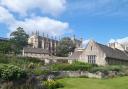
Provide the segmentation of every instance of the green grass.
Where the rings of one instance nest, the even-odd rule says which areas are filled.
[[[61,89],[128,89],[128,77],[117,77],[119,78],[107,79],[96,79],[82,78],[66,78],[58,80],[58,81],[64,85],[64,88],[58,88]]]

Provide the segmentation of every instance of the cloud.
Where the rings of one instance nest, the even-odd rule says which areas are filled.
[[[56,20],[57,19],[52,19],[48,17],[45,17],[37,16],[29,18],[25,18],[22,20],[17,20],[12,13],[9,12],[8,9],[5,8],[0,6],[0,23],[2,23],[6,24],[10,32],[9,33],[15,30],[16,30],[16,28],[20,26],[24,28],[24,30],[28,33],[35,32],[37,29],[40,33],[41,36],[43,33],[43,32],[53,36],[56,36],[63,35],[71,31],[70,26],[69,28],[69,23]]]
[[[86,40],[85,41],[84,39],[83,44],[84,49],[87,45],[89,41],[88,39]]]
[[[6,23],[7,25],[11,24],[15,22],[15,19],[11,13],[10,15],[10,12],[6,9],[0,6],[0,22],[2,23]]]
[[[7,8],[8,8],[9,11],[15,12],[20,14],[21,15],[27,15],[28,13],[29,12],[30,12],[36,9],[36,12],[37,10],[42,12],[43,13],[47,13],[53,15],[57,15],[63,12],[66,8],[66,0],[35,0],[37,1],[33,0],[22,0],[24,1],[18,0],[1,0],[0,3],[1,5]]]
[[[10,26],[11,33],[13,31],[19,26],[23,27],[26,32],[30,34],[31,32],[35,32],[36,30],[40,32],[40,36],[41,35],[44,33],[46,33],[50,35],[55,36],[64,35],[66,33],[70,32],[70,28],[68,23],[67,22],[63,22],[53,19],[46,17],[35,17],[28,19],[28,18],[23,21],[16,21],[16,22],[15,24]]]
[[[112,39],[108,42],[111,43],[116,42],[124,44],[124,43],[128,43],[128,37],[124,37],[126,38],[116,39]]]

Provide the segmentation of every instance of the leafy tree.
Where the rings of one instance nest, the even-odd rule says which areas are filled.
[[[0,52],[6,54],[12,51],[11,45],[12,45],[10,41],[2,41],[4,42],[0,42]]]
[[[62,38],[59,42],[57,46],[57,50],[56,55],[58,56],[67,57],[71,51],[72,53],[76,47],[75,46],[75,45],[72,40],[68,37],[63,37],[65,38]]]
[[[24,28],[19,27],[15,30],[17,31],[15,31],[10,34],[11,38],[11,42],[13,43],[12,49],[13,47],[15,51],[16,52],[20,50],[25,46],[27,45],[28,37],[29,37],[27,33],[26,35],[26,32],[22,29]]]

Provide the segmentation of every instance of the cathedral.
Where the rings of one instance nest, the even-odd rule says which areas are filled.
[[[59,42],[60,41],[55,38],[57,37],[52,38],[54,37],[49,37],[49,35],[44,35],[44,33],[42,37],[41,35],[40,37],[39,32],[35,32],[37,33],[32,33],[32,35],[28,38],[28,42],[29,46],[26,48],[24,48],[24,54],[27,52],[28,55],[28,52],[30,57],[30,53],[36,55],[38,54],[39,50],[42,52],[46,51],[44,52],[50,55],[48,56],[55,55],[56,55],[56,47]],[[76,46],[76,48],[78,48],[82,47],[82,39],[79,40],[74,37],[76,36],[74,36],[71,38],[74,43]]]
[[[29,37],[28,41],[29,47],[35,48],[39,48],[45,50],[47,50],[50,54],[51,55],[55,55],[56,51],[56,47],[58,43],[58,40],[55,38],[51,38],[47,35],[46,37],[43,33],[43,36],[40,36],[39,33],[35,32],[37,33],[31,33],[33,34]]]

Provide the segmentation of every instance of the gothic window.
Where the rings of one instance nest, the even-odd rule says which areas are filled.
[[[92,64],[96,64],[96,55],[88,55],[88,63]]]

